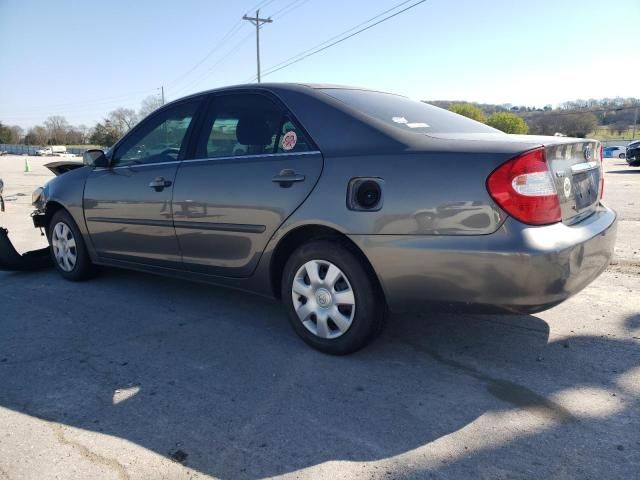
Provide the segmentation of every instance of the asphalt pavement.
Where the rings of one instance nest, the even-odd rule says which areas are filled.
[[[640,472],[640,172],[617,159],[606,159],[605,202],[619,212],[619,238],[614,261],[604,274],[581,293],[553,309],[534,315],[461,315],[429,313],[393,316],[384,334],[372,346],[348,357],[332,357],[313,351],[295,336],[279,303],[225,289],[107,268],[96,279],[83,283],[67,283],[54,271],[27,273],[0,272],[0,479],[181,479],[196,478],[253,479],[269,477],[309,479],[474,479],[632,479]],[[0,156],[0,177],[4,179],[7,210],[0,218],[20,252],[41,247],[46,242],[29,224],[30,192],[50,176],[42,166],[47,160],[29,157],[29,172],[24,172],[25,157]]]

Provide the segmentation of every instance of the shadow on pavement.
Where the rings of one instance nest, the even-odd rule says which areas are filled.
[[[591,464],[598,451],[624,444],[628,450],[614,452],[620,479],[633,469],[629,443],[638,438],[638,420],[625,421],[626,411],[597,420],[584,420],[550,398],[560,390],[582,388],[616,389],[616,377],[640,365],[637,344],[624,340],[584,336],[549,343],[549,325],[535,316],[445,315],[393,317],[383,337],[366,350],[347,357],[331,357],[313,351],[296,338],[278,304],[236,292],[135,273],[109,270],[92,282],[77,284],[64,282],[53,273],[3,275],[0,302],[4,311],[0,319],[0,406],[62,424],[119,437],[166,456],[174,455],[192,469],[222,478],[259,478],[294,472],[332,460],[371,461],[390,459],[457,433],[487,413],[513,411],[535,416],[550,427],[541,432],[522,432],[512,442],[496,444],[487,431],[487,448],[434,465],[415,463],[391,471],[392,477],[425,478],[427,470],[466,478],[478,476],[480,463],[524,476],[534,472],[541,478],[557,475],[603,477],[612,471],[608,463]],[[496,479],[499,470],[484,472]]]

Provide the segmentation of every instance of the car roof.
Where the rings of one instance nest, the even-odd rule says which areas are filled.
[[[392,92],[386,92],[364,87],[337,84],[321,83],[269,82],[267,83],[260,83],[240,84],[215,88],[195,93],[175,100],[176,101],[217,93],[252,90],[285,91],[297,91],[306,90],[310,93],[319,90],[333,89],[366,91],[384,93],[398,95]]]
[[[386,153],[395,154],[409,150],[417,151],[424,148],[432,148],[436,143],[440,149],[451,149],[454,143],[457,150],[466,149],[475,151],[479,148],[477,142],[461,143],[457,140],[443,139],[403,131],[363,112],[328,94],[321,90],[336,89],[385,93],[372,89],[343,85],[312,83],[254,83],[236,85],[207,90],[178,99],[161,108],[165,108],[170,105],[190,99],[200,99],[210,94],[239,92],[246,93],[261,91],[275,95],[292,113],[294,117],[309,135],[325,157],[381,154]],[[483,143],[482,149],[489,149],[493,152],[500,151],[512,152],[518,149],[529,149],[539,145],[535,138],[515,139],[511,142],[505,142],[506,137]]]

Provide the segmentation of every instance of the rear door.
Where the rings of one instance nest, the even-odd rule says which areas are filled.
[[[307,197],[317,182],[323,168],[323,157],[290,112],[276,99],[264,93],[220,93],[212,97],[203,118],[195,146],[194,158],[183,161],[178,169],[173,200],[174,223],[184,265],[187,270],[203,273],[234,277],[247,277],[252,273],[268,241],[281,224]]]
[[[85,185],[84,207],[87,226],[94,246],[100,257],[175,268],[183,268],[173,223],[171,204],[178,164],[186,148],[186,139],[199,104],[199,100],[180,103],[166,108],[146,119],[140,124],[115,147],[109,168],[96,168],[90,175]]]

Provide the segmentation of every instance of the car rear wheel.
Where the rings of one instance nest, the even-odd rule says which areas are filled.
[[[626,157],[625,153],[620,153],[619,156],[620,159],[625,159],[625,155]]]
[[[93,275],[95,268],[90,259],[80,231],[72,218],[68,212],[61,210],[54,214],[49,225],[48,236],[53,261],[55,266],[58,271],[65,279],[73,281],[79,281],[87,279]]]
[[[386,313],[386,306],[381,292],[358,257],[348,248],[337,241],[319,240],[302,245],[291,255],[284,269],[282,287],[282,298],[288,311],[290,322],[295,331],[306,343],[323,352],[336,355],[348,354],[358,350],[371,341],[382,329]]]

